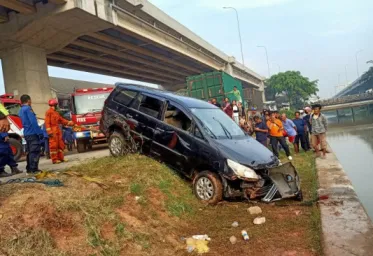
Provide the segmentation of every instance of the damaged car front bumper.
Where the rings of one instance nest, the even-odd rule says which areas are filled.
[[[255,181],[241,177],[234,176],[228,177],[223,177],[223,183],[225,190],[225,195],[228,197],[235,197],[240,195],[249,200],[259,199],[267,203],[283,199],[292,198],[302,199],[302,193],[300,187],[300,180],[297,171],[291,162],[288,163],[258,171],[257,172],[259,179]]]
[[[295,168],[291,162],[289,162],[279,166],[269,169],[268,176],[273,183],[267,194],[262,198],[262,201],[269,202],[281,199],[289,198],[293,198],[301,196],[300,181],[298,174]]]

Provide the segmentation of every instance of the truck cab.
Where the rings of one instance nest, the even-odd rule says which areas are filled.
[[[82,129],[74,129],[74,135],[75,139],[78,153],[84,152],[88,149],[91,149],[94,144],[106,143],[106,138],[104,134],[99,131],[99,122],[101,118],[101,113],[105,101],[113,89],[114,88],[106,87],[102,88],[76,89],[71,96],[71,120],[78,126]]]

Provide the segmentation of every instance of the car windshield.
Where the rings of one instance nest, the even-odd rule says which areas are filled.
[[[238,125],[221,110],[216,108],[208,109],[204,109],[194,108],[190,111],[199,119],[202,125],[204,130],[211,138],[219,139],[225,138],[232,139],[233,137],[244,136],[246,135],[244,133]]]
[[[10,115],[18,115],[20,108],[21,110],[21,105],[18,103],[4,103],[5,108],[7,109]]]
[[[74,96],[75,115],[76,114],[83,114],[102,111],[104,103],[110,93],[103,93],[101,94],[96,94],[78,95]]]

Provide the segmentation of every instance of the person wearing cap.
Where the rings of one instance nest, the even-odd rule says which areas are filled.
[[[55,99],[51,99],[48,103],[50,107],[46,113],[45,120],[45,124],[46,130],[48,134],[49,140],[49,144],[50,156],[54,165],[55,164],[68,161],[64,157],[64,152],[65,146],[62,135],[62,131],[59,125],[68,126],[73,126],[74,123],[63,118],[61,116],[56,109],[59,102]]]
[[[327,149],[326,134],[328,126],[326,117],[320,112],[321,110],[321,106],[320,104],[316,104],[312,106],[313,114],[311,114],[310,118],[310,122],[312,126],[312,133],[311,137],[312,145],[316,153],[316,156],[320,156],[320,151],[318,145],[319,142],[321,145],[322,154],[322,158],[325,158],[326,156]]]
[[[41,153],[41,144],[40,142],[43,138],[43,133],[39,125],[37,120],[36,115],[33,111],[31,105],[32,103],[30,95],[22,95],[20,99],[21,100],[22,106],[19,112],[19,117],[21,118],[23,129],[23,134],[26,141],[26,149],[27,155],[26,159],[27,163],[26,168],[27,173],[32,174],[39,172],[39,161]]]

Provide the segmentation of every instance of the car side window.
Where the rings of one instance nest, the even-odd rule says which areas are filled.
[[[194,136],[200,139],[204,139],[204,138],[201,132],[197,126],[195,124],[194,131]]]
[[[131,107],[134,109],[139,110],[140,105],[144,97],[144,95],[140,94],[135,98],[135,99],[132,104]]]
[[[145,95],[140,95],[142,96],[138,98],[139,104],[138,103],[134,105],[137,105],[139,111],[146,114],[151,116],[155,118],[158,118],[160,113],[161,113],[162,107],[163,104],[161,100]],[[135,106],[133,108],[137,109],[135,107]]]
[[[137,93],[137,92],[132,91],[123,89],[120,89],[118,93],[114,96],[113,100],[123,105],[128,106],[135,97],[136,97]]]
[[[171,103],[169,103],[166,110],[164,118],[164,122],[170,125],[186,131],[191,133],[191,119],[181,110],[175,106]]]

